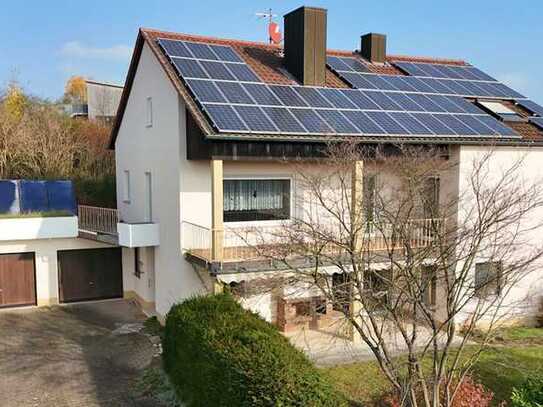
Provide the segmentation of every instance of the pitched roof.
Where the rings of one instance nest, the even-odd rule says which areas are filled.
[[[169,32],[145,28],[140,28],[125,84],[123,93],[110,139],[110,148],[114,148],[115,141],[123,118],[131,88],[144,43],[147,43],[153,53],[165,71],[172,84],[183,98],[189,111],[205,135],[210,135],[216,132],[200,109],[164,53],[161,50],[156,40],[160,38],[231,46],[252,69],[263,83],[289,85],[298,84],[283,66],[282,59],[282,47],[261,42],[220,38]],[[391,63],[398,62],[431,63],[459,66],[469,66],[465,61],[456,59],[438,58],[400,55],[387,55],[387,64],[374,64],[364,59],[360,54],[351,51],[327,49],[327,56],[340,56],[360,58],[371,73],[394,75],[406,75]],[[527,140],[543,140],[543,131],[528,122],[512,127]],[[337,88],[350,88],[350,86],[340,78],[327,66],[326,71],[326,87]]]

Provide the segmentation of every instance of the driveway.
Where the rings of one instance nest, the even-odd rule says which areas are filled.
[[[0,405],[8,407],[29,406],[43,407],[86,406],[157,406],[162,405],[154,400],[138,394],[137,383],[146,367],[157,363],[158,357],[157,339],[140,331],[145,317],[132,303],[122,300],[40,308],[0,311]]]

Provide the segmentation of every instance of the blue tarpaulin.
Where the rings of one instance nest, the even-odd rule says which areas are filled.
[[[52,181],[16,180],[0,180],[0,213],[17,213],[38,212],[67,211],[75,215],[77,214],[77,206],[72,182],[56,180]]]

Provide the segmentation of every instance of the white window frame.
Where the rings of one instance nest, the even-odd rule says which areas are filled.
[[[131,201],[131,187],[130,183],[131,179],[129,170],[124,170],[123,173],[124,173],[123,184],[123,202],[129,204]]]
[[[146,121],[146,127],[148,127],[149,128],[153,126],[153,103],[152,96],[151,98],[150,96],[146,98],[146,108],[145,106],[146,112],[145,111],[146,115],[145,117]]]
[[[283,175],[273,176],[237,175],[233,176],[224,176],[222,181],[231,180],[289,180],[290,186],[289,195],[290,193],[289,201],[290,211],[288,219],[282,220],[271,220],[249,221],[245,221],[229,222],[223,221],[225,227],[232,228],[236,228],[256,226],[278,226],[291,223],[293,218],[295,209],[294,206],[294,180],[292,176],[287,176]],[[223,198],[224,200],[224,193]]]

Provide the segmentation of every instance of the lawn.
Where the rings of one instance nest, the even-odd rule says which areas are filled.
[[[497,402],[504,400],[508,401],[513,387],[523,382],[525,378],[529,377],[535,374],[543,374],[543,329],[529,328],[513,328],[503,330],[500,335],[503,344],[493,345],[483,353],[473,369],[473,376],[479,381],[495,393],[495,398]],[[390,389],[376,362],[366,362],[327,368],[326,370],[338,387],[350,400],[365,405],[377,400]]]

